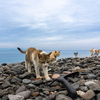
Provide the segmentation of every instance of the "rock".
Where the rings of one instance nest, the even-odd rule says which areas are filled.
[[[54,79],[58,78],[59,77],[61,76],[59,74],[55,74],[51,77]]]
[[[63,74],[69,74],[73,72],[68,71],[64,71]]]
[[[79,86],[80,90],[85,92],[89,90],[88,89],[87,86],[80,86],[80,88]]]
[[[44,94],[49,95],[49,91],[43,91]]]
[[[61,94],[59,94],[56,98],[55,100],[73,100],[71,98],[65,95]]]
[[[17,95],[8,95],[9,100],[25,100],[23,96]]]
[[[4,95],[8,94],[10,92],[6,89],[2,90],[0,90],[0,97],[2,97]]]
[[[32,93],[28,90],[26,91],[25,91],[15,94],[18,95],[23,96],[25,99],[29,97],[31,94]]]
[[[16,94],[22,92],[26,90],[26,88],[23,84],[23,86],[19,87],[17,91],[16,90]]]
[[[56,91],[60,90],[60,86],[54,86],[56,87],[51,87],[51,91],[54,92],[52,91]]]
[[[92,91],[94,90],[89,90],[83,95],[83,99],[87,100],[91,100],[95,95],[96,94]]]
[[[39,92],[34,92],[33,95],[35,97],[39,95]]]
[[[55,100],[56,96],[56,92],[52,93],[54,94],[50,94],[47,100]]]
[[[17,72],[9,70],[4,73],[8,74],[17,75]]]
[[[32,83],[31,82],[31,80],[27,79],[23,79],[23,83],[26,84]]]
[[[66,94],[68,94],[67,90],[62,90],[64,91],[59,91],[58,94],[68,95]]]
[[[85,92],[79,90],[78,92],[77,90],[77,93],[79,96],[83,98],[83,97],[85,94]]]
[[[35,85],[30,83],[31,84],[29,84],[25,86],[29,89],[33,88],[33,90],[36,86]]]
[[[22,80],[16,77],[14,78],[12,78],[11,83],[23,82],[22,81]]]
[[[7,65],[7,63],[3,63],[0,65],[5,66]]]
[[[96,77],[96,75],[92,74],[88,74],[88,78],[91,79],[95,79]]]
[[[93,81],[89,81],[84,84],[89,87],[89,89],[93,90],[94,89],[95,91],[95,88],[100,88],[98,84]]]
[[[97,96],[97,100],[100,100],[100,93],[98,93]]]
[[[11,85],[9,81],[5,81],[2,85],[3,88],[6,88],[11,86]]]
[[[9,100],[8,95],[4,95],[2,98],[2,100],[8,100],[8,98]]]
[[[32,82],[33,84],[38,85],[43,83],[43,82],[40,78],[39,80],[33,81]]]
[[[75,83],[73,83],[72,86],[75,90],[78,90],[79,88],[79,83],[77,82]]]
[[[34,73],[29,73],[27,72],[21,75],[19,75],[19,78],[23,78],[21,79],[26,78],[27,78],[31,76],[32,75],[33,77]]]

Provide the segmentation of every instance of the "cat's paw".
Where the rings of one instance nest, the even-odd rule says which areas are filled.
[[[41,79],[41,76],[37,76],[37,78]]]
[[[50,77],[46,77],[47,82],[48,81],[52,79]]]

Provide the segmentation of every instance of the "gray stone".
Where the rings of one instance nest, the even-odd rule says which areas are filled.
[[[22,80],[16,77],[17,78],[12,78],[11,82],[13,83],[22,82]]]
[[[88,74],[88,78],[91,79],[95,79],[96,77],[96,75],[92,74]]]
[[[56,98],[55,100],[73,100],[71,98],[65,95],[59,94]]]
[[[29,97],[31,94],[32,93],[28,90],[26,91],[22,91],[24,92],[17,93],[17,95],[23,96],[25,99]]]
[[[8,95],[3,95],[2,100],[8,100]]]
[[[38,85],[43,83],[43,82],[40,78],[39,80],[33,81],[32,82],[33,84]]]
[[[88,89],[87,86],[81,86],[79,87],[80,89],[81,90],[85,92],[89,90]]]
[[[92,81],[89,81],[84,84],[90,88],[88,89],[95,90],[95,88],[100,88],[98,84]]]
[[[50,94],[47,100],[55,100],[56,96],[56,92],[52,93],[54,94]]]
[[[36,86],[33,84],[28,84],[26,87],[30,89],[31,88],[33,88],[33,90]]]
[[[75,90],[78,90],[79,88],[79,83],[77,82],[75,83],[73,83],[72,86]]]
[[[100,100],[100,93],[98,93],[97,96],[97,100]]]
[[[59,91],[58,94],[68,95],[66,94],[68,94],[67,90],[62,90],[64,91]]]
[[[2,90],[0,90],[0,97],[2,97],[4,95],[8,94],[10,92],[6,89]]]
[[[9,100],[25,100],[23,96],[17,95],[8,95]]]
[[[31,80],[27,79],[23,79],[23,83],[26,84],[32,83],[31,82]]]
[[[23,84],[23,86],[19,87],[17,91],[16,90],[16,95],[18,93],[26,90],[26,88]]]
[[[3,88],[6,88],[11,86],[11,85],[9,81],[5,81],[2,85]]]
[[[21,79],[29,77],[32,75],[33,77],[34,73],[29,73],[27,72],[21,75],[19,75],[19,78],[23,78]]]

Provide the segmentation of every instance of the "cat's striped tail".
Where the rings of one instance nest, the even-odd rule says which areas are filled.
[[[26,51],[21,50],[18,46],[17,48],[21,53],[26,54]]]

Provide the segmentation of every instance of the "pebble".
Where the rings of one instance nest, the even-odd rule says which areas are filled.
[[[97,58],[88,57],[86,58],[68,58],[58,59],[57,62],[56,68],[53,67],[56,65],[52,64],[49,67],[50,70],[47,72],[50,74],[50,78],[53,80],[48,81],[45,80],[45,78],[40,79],[36,79],[35,71],[34,66],[30,67],[32,68],[32,72],[30,73],[28,73],[25,67],[25,62],[21,63],[5,64],[6,65],[2,64],[0,67],[0,100],[41,100],[74,100],[69,95],[64,84],[57,81],[54,82],[52,81],[54,80],[60,76],[67,75],[65,74],[70,74],[73,72],[77,71],[79,72],[79,76],[71,76],[67,78],[66,79],[77,92],[78,96],[76,100],[87,100],[85,99],[92,100],[99,100],[100,98],[100,56]],[[41,76],[44,75],[42,71],[42,69],[40,69],[40,74]],[[49,84],[52,82],[53,82],[50,86]]]
[[[23,83],[26,84],[32,83],[31,82],[31,80],[27,79],[23,79]]]
[[[25,99],[29,97],[31,95],[31,91],[27,90],[27,91],[20,92],[15,95],[18,95],[23,96]]]
[[[26,90],[26,87],[24,85],[20,87],[16,90],[16,94],[22,92]]]
[[[9,100],[25,100],[23,96],[17,95],[8,95]]]

